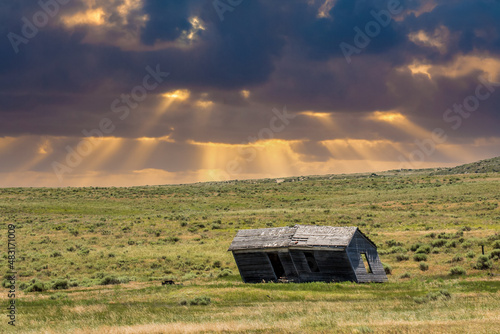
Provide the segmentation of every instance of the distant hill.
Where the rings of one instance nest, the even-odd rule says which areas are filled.
[[[496,157],[494,158],[488,159],[475,162],[458,166],[451,168],[445,168],[431,174],[437,175],[458,174],[488,173],[500,172],[500,157]]]

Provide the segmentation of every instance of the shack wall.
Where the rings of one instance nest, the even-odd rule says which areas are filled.
[[[290,254],[298,273],[300,281],[350,281],[355,281],[355,276],[350,264],[349,260],[345,251],[312,250],[304,250],[290,249]],[[311,267],[306,256],[307,252],[312,253],[317,268]],[[313,271],[314,268],[318,271]]]
[[[381,262],[378,255],[376,247],[357,230],[347,248],[347,254],[355,274],[357,281],[365,283],[370,282],[387,282],[388,280]],[[368,273],[362,258],[362,254],[365,254],[372,272],[373,273]]]

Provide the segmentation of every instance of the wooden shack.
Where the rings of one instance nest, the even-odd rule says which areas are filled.
[[[298,282],[323,281],[329,282],[350,281],[361,283],[368,282],[387,282],[387,277],[378,255],[376,245],[356,227],[304,226],[300,224],[293,227],[285,227],[239,230],[228,250],[232,252],[241,276],[244,282],[251,283],[284,280]]]

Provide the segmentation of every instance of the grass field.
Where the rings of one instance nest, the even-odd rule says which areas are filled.
[[[16,268],[18,272],[16,291],[17,319],[15,333],[214,333],[218,332],[267,333],[500,333],[500,278],[499,274],[500,236],[500,173],[444,175],[446,171],[423,170],[387,173],[286,178],[281,184],[274,180],[240,181],[170,186],[122,188],[0,189],[1,234],[6,242],[8,223],[16,226]],[[378,245],[381,259],[391,272],[388,284],[322,283],[286,284],[242,284],[231,254],[226,251],[238,229],[283,226],[296,224],[343,226],[357,226]],[[4,292],[0,295],[1,305],[7,305],[8,281],[3,280]],[[7,271],[7,245],[2,241],[3,272]],[[0,331],[14,332],[3,315]],[[160,286],[161,279],[171,279],[179,284],[173,286]],[[481,256],[481,246],[485,246],[485,257]]]

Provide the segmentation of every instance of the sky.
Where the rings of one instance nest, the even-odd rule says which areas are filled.
[[[276,1],[252,0],[40,0],[0,0],[0,183],[0,187],[133,186],[378,171],[411,168],[448,167],[500,155],[500,0],[298,0]]]

